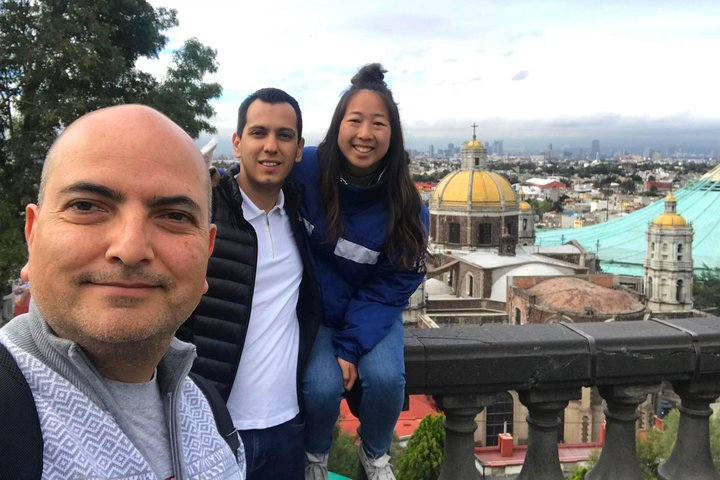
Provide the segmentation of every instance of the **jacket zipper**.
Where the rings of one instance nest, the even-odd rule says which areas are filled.
[[[176,416],[174,410],[175,402],[173,397],[173,393],[167,393],[165,402],[166,410],[169,414],[168,429],[169,431],[171,452],[174,475],[174,480],[180,480],[184,479],[184,473],[181,466],[178,442],[177,433],[177,425]]]

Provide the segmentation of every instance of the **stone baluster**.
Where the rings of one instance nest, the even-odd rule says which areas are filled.
[[[636,433],[637,407],[646,399],[648,394],[658,391],[660,385],[642,385],[636,386],[609,385],[599,387],[599,392],[606,402],[605,416],[606,420],[606,431],[605,440],[600,457],[594,469],[586,475],[586,480],[643,480],[636,452]]]
[[[527,419],[529,429],[528,436],[528,448],[523,466],[517,480],[560,480],[564,478],[560,464],[557,445],[558,441],[558,430],[561,426],[560,414],[567,406],[569,400],[575,400],[581,398],[581,393],[579,389],[545,390],[539,389],[519,392],[520,401],[528,408],[529,413]]]
[[[494,404],[497,398],[497,394],[474,394],[470,395],[453,395],[435,396],[435,401],[446,417],[444,423],[446,435],[444,450],[444,459],[440,474],[439,480],[475,479],[479,478],[475,460],[474,443],[474,433],[477,428],[476,417],[485,407]]]
[[[658,467],[658,480],[720,480],[720,476],[714,466],[710,448],[709,435],[709,418],[713,412],[709,406],[720,394],[720,387],[717,381],[710,382],[676,382],[673,386],[677,394],[681,397],[680,418],[675,446],[669,458]]]

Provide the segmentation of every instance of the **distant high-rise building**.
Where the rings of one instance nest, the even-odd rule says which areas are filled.
[[[484,146],[486,151],[488,154],[492,154],[492,151],[489,142],[484,142]]]
[[[431,144],[429,147],[429,155],[431,158],[434,157],[435,153],[434,149],[434,145]]]
[[[599,140],[595,139],[592,141],[591,150],[591,156],[593,159],[598,157],[599,155]]]
[[[454,155],[455,152],[455,148],[453,143],[449,143],[448,146],[448,156],[450,156]]]
[[[503,142],[501,139],[500,141],[496,140],[493,143],[493,149],[492,147],[493,154],[500,156],[504,155],[503,154]]]

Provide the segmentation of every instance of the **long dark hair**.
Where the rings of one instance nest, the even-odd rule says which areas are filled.
[[[388,232],[385,244],[385,252],[391,259],[396,267],[408,270],[413,268],[424,255],[427,244],[427,238],[421,217],[421,199],[411,178],[408,165],[409,157],[405,149],[398,108],[388,87],[384,80],[385,71],[379,63],[364,65],[351,79],[351,86],[344,92],[335,109],[327,134],[318,147],[318,152],[321,168],[320,194],[326,210],[326,221],[329,240],[335,240],[343,234],[344,227],[339,200],[339,192],[343,167],[347,161],[339,148],[338,141],[340,126],[348,104],[352,97],[361,90],[369,90],[377,94],[383,101],[388,112],[391,134],[389,149],[379,164],[384,171],[383,176],[388,209]]]

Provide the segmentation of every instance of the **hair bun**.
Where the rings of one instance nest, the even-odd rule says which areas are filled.
[[[364,85],[370,85],[381,86],[387,89],[387,85],[384,81],[384,74],[387,72],[380,63],[365,64],[352,78],[351,81],[352,86],[357,87],[361,87]]]

